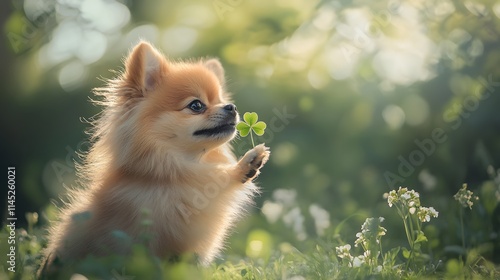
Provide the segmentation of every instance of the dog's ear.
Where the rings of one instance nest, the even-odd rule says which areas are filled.
[[[124,77],[127,83],[139,91],[140,94],[145,95],[156,88],[162,77],[162,75],[168,71],[168,63],[164,56],[150,44],[144,41],[142,41],[134,47],[125,60],[125,72]]]
[[[213,58],[213,59],[206,60],[204,63],[204,66],[214,73],[218,79],[220,83],[223,88],[225,87],[225,72],[222,66],[222,65],[218,59]]]

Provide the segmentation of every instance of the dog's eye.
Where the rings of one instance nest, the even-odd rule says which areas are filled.
[[[205,109],[205,105],[199,100],[195,100],[190,103],[189,102],[188,108],[194,112],[196,113],[200,113],[204,111]]]

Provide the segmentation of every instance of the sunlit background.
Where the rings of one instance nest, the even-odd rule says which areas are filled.
[[[440,221],[427,226],[437,236],[432,248],[441,248],[458,243],[459,234],[450,221],[451,197],[465,183],[486,202],[480,210],[471,214],[470,235],[476,244],[489,243],[486,257],[500,261],[498,234],[500,229],[499,215],[500,121],[500,2],[489,1],[407,0],[396,1],[222,0],[198,1],[26,0],[0,2],[0,17],[3,30],[0,58],[2,62],[0,92],[2,134],[1,159],[4,166],[16,166],[18,176],[17,212],[40,212],[40,225],[47,225],[46,214],[66,186],[77,185],[73,162],[79,160],[76,152],[88,149],[85,120],[101,110],[88,102],[92,88],[103,85],[103,79],[116,76],[123,68],[122,59],[131,47],[141,39],[151,42],[172,59],[219,57],[226,69],[228,84],[240,112],[255,111],[268,125],[265,136],[255,138],[271,148],[272,156],[258,180],[263,190],[248,218],[239,223],[228,244],[227,255],[255,257],[288,243],[300,249],[313,245],[316,238],[329,238],[340,231],[351,244],[365,217],[385,216],[390,243],[404,242],[404,237],[395,214],[383,198],[384,193],[403,185],[419,191],[424,204],[434,206],[440,213]],[[235,151],[240,156],[252,146],[248,138],[234,140]]]

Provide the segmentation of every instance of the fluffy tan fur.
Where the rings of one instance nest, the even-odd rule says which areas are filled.
[[[79,259],[89,254],[102,255],[113,253],[127,253],[130,247],[112,233],[119,231],[124,232],[136,242],[145,231],[150,232],[149,247],[158,257],[167,257],[187,253],[196,253],[203,263],[209,263],[220,251],[229,229],[251,201],[258,188],[251,181],[258,175],[260,167],[267,161],[269,154],[267,147],[260,145],[251,150],[238,162],[231,150],[229,142],[235,135],[234,125],[238,117],[236,113],[228,131],[207,136],[196,136],[196,131],[213,128],[221,123],[228,113],[229,96],[224,89],[224,71],[220,63],[214,59],[191,62],[173,62],[168,60],[148,43],[142,41],[130,53],[125,61],[125,71],[117,78],[108,82],[106,86],[95,91],[103,99],[97,102],[105,108],[94,122],[91,139],[94,143],[78,171],[85,185],[82,190],[72,191],[70,202],[61,209],[60,220],[50,230],[48,247],[45,252],[48,266],[57,257],[64,261]],[[188,107],[193,100],[200,100],[206,107],[202,113],[195,113]],[[152,223],[149,229],[141,223],[145,218],[147,212]]]

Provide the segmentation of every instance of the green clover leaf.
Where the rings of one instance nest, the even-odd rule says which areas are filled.
[[[246,112],[243,117],[244,121],[239,122],[236,126],[236,128],[239,132],[239,133],[242,137],[246,137],[249,133],[252,141],[252,144],[255,148],[255,145],[253,139],[252,132],[259,136],[263,135],[267,126],[265,122],[261,121],[258,121],[258,114],[254,112],[248,113],[250,112]]]
[[[242,137],[246,137],[249,133],[250,131],[250,127],[247,123],[243,122],[239,122],[236,126],[236,128],[239,132],[239,133]]]
[[[258,122],[252,126],[252,130],[254,131],[256,135],[261,136],[263,135],[265,130],[267,126],[265,122],[259,121],[261,122]]]

